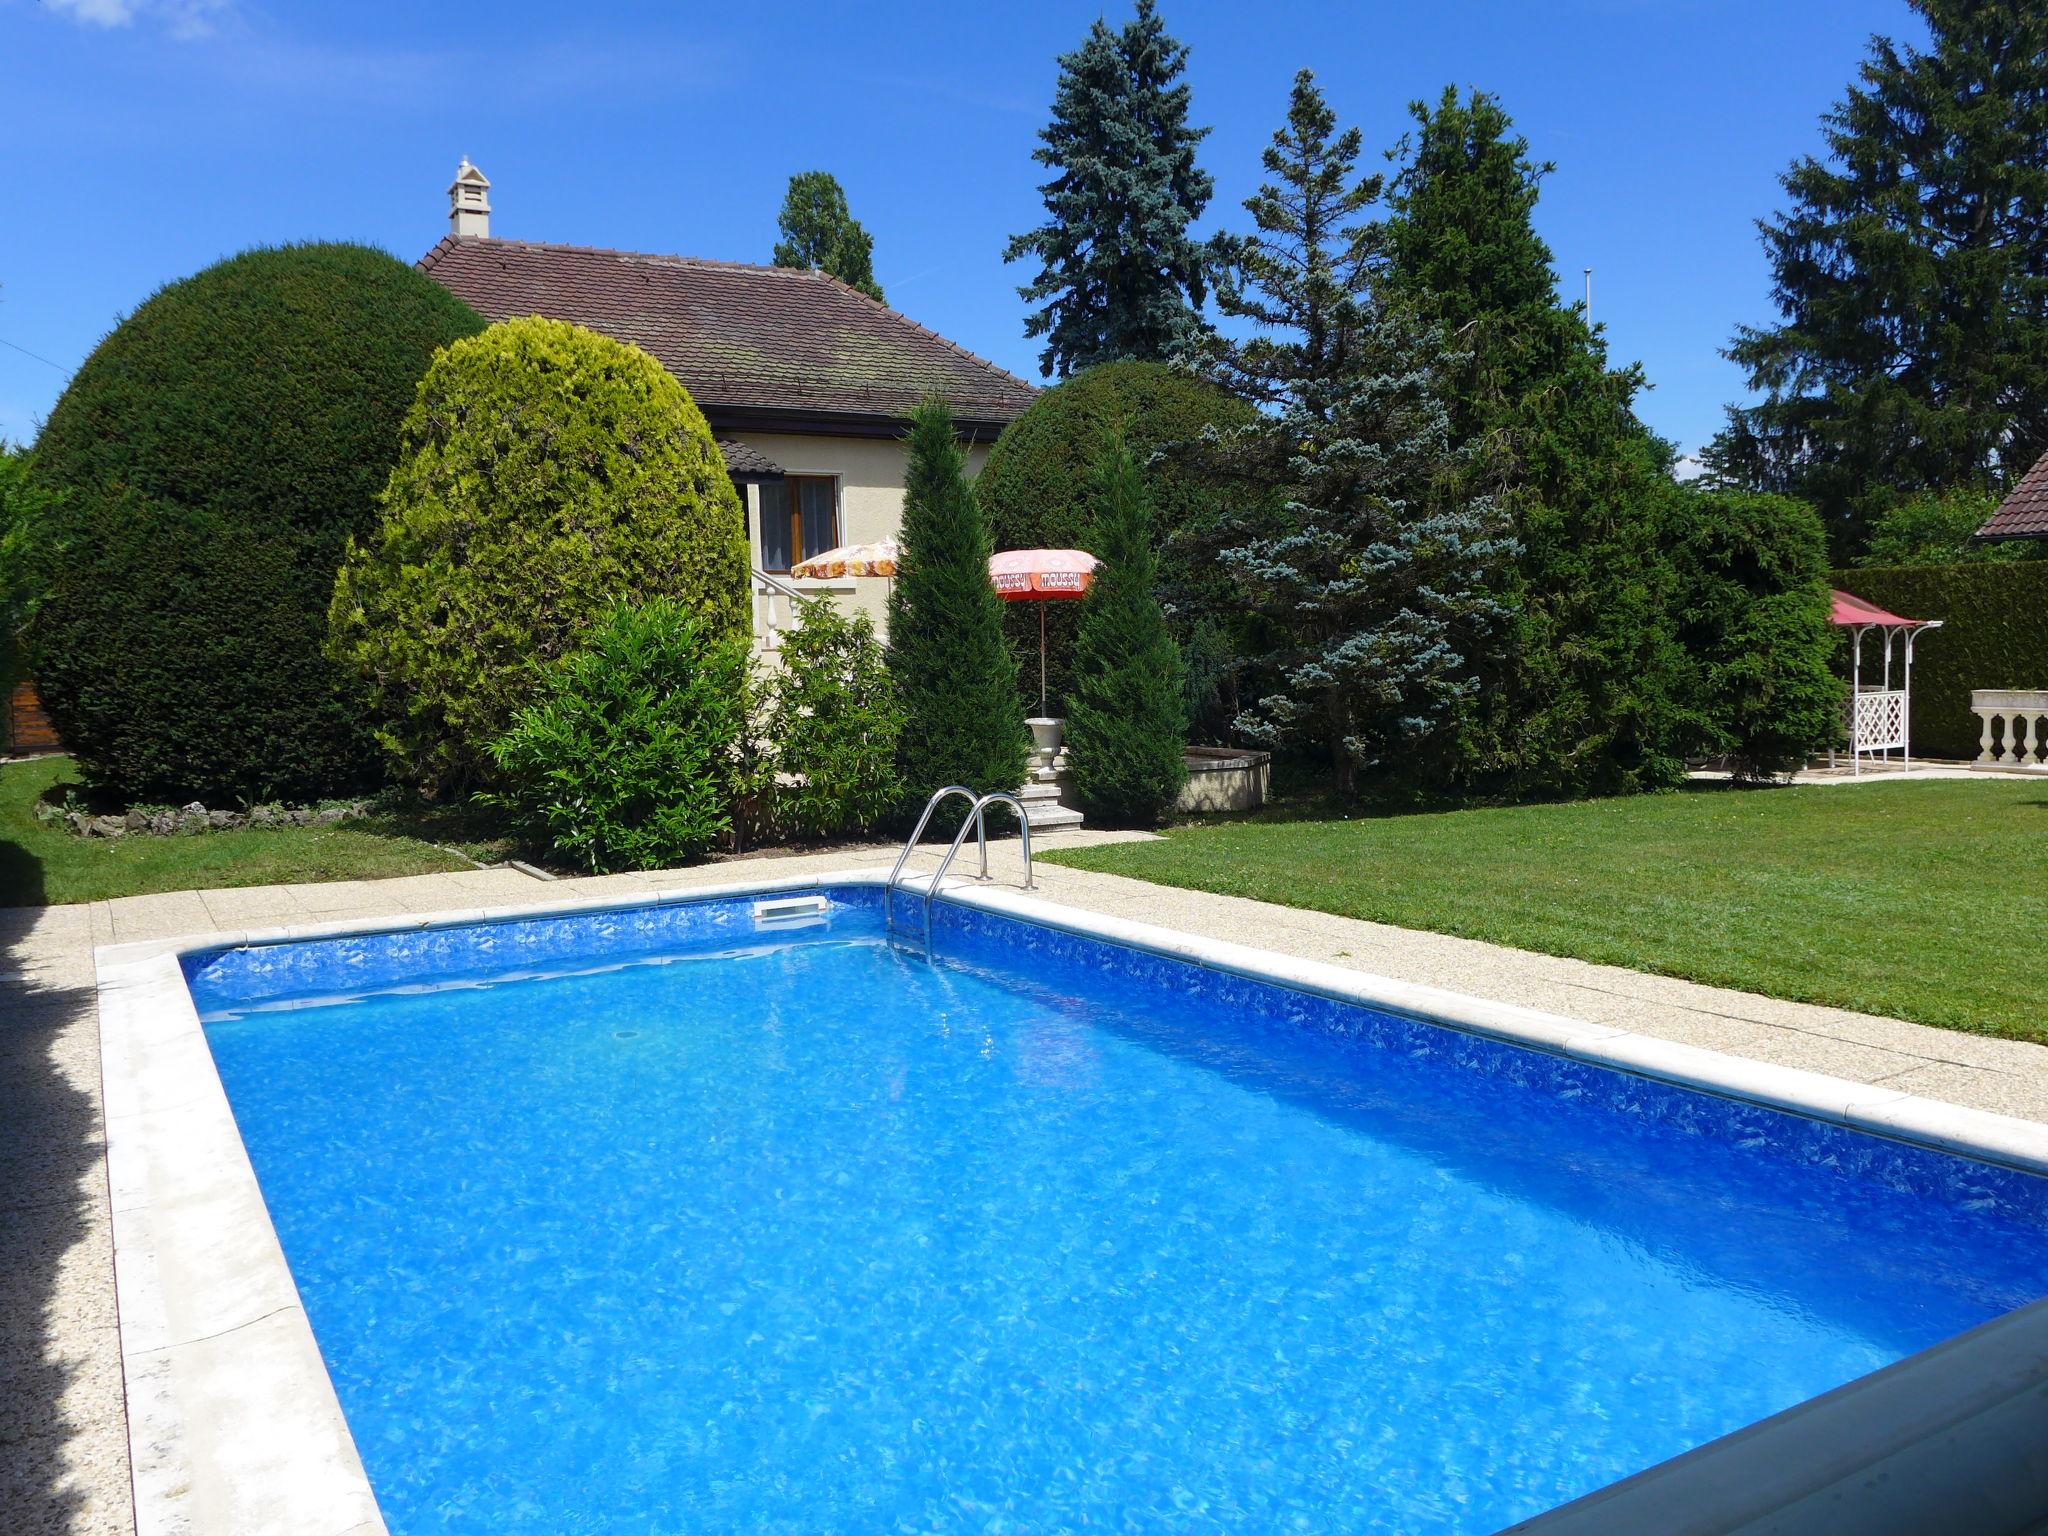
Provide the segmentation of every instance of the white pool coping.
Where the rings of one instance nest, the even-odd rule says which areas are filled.
[[[179,963],[190,952],[886,882],[887,872],[870,868],[606,897],[104,945],[96,951],[113,1249],[139,1536],[374,1536],[386,1529],[271,1222]],[[1906,1142],[2048,1177],[2048,1126],[1635,1034],[1628,1031],[1088,912],[1002,886],[955,880],[943,888],[945,901],[1131,947]],[[899,886],[915,900],[927,883],[921,876]]]

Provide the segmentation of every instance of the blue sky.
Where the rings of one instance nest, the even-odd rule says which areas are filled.
[[[266,4],[259,0],[0,0],[0,144],[8,145],[0,230],[0,436],[27,438],[97,338],[160,285],[247,245],[311,238],[360,238],[413,260],[446,230],[446,184],[465,152],[492,177],[495,234],[742,260],[767,260],[786,177],[814,166],[835,172],[875,237],[877,272],[893,304],[964,345],[1035,380],[1037,346],[1023,337],[1022,265],[1003,266],[1004,239],[1041,218],[1032,148],[1050,102],[1057,53],[1074,46],[1101,7],[1091,3],[633,4]],[[1313,67],[1343,120],[1361,126],[1374,159],[1404,131],[1406,102],[1456,82],[1497,92],[1540,157],[1557,163],[1538,214],[1571,297],[1592,265],[1595,311],[1618,359],[1640,359],[1655,387],[1641,404],[1647,421],[1690,453],[1712,434],[1743,381],[1718,352],[1737,322],[1769,317],[1769,280],[1751,222],[1777,205],[1782,168],[1819,144],[1818,116],[1848,84],[1872,32],[1921,35],[1901,0],[1551,0],[1550,4],[1161,0],[1168,26],[1189,45],[1196,120],[1214,126],[1203,158],[1219,186],[1204,227],[1237,227],[1296,68]]]

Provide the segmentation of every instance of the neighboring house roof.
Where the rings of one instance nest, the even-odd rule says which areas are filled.
[[[915,404],[934,390],[946,399],[963,431],[987,438],[1022,412],[1035,396],[1031,385],[821,272],[451,234],[426,254],[417,265],[491,321],[533,314],[571,321],[646,349],[682,381],[721,434],[754,425],[766,430],[896,434]]]
[[[1985,540],[2025,538],[2048,538],[2048,454],[2043,454],[2000,505],[1988,522],[1977,532],[1976,537]]]
[[[754,447],[725,438],[718,438],[717,444],[733,479],[781,479],[785,473],[781,466]]]

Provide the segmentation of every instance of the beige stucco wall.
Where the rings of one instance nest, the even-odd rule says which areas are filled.
[[[725,435],[762,453],[791,474],[826,475],[837,477],[839,541],[843,544],[875,541],[900,534],[906,454],[901,440],[795,435],[752,432]],[[885,633],[887,581],[877,578],[808,581],[777,579],[799,590],[824,592],[847,611],[865,611],[873,618],[878,633]],[[789,622],[787,600],[756,580],[755,634],[766,649],[774,649],[774,629]],[[747,491],[752,565],[760,569],[760,487],[749,484]],[[968,449],[968,474],[978,473],[987,456],[986,445]]]

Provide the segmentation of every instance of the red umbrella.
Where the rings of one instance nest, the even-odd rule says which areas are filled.
[[[999,596],[1006,601],[1043,601],[1081,598],[1091,584],[1098,560],[1084,551],[1068,549],[1033,549],[998,552],[988,562],[991,580]],[[1041,607],[1041,716],[1046,710],[1046,655],[1045,612]]]

